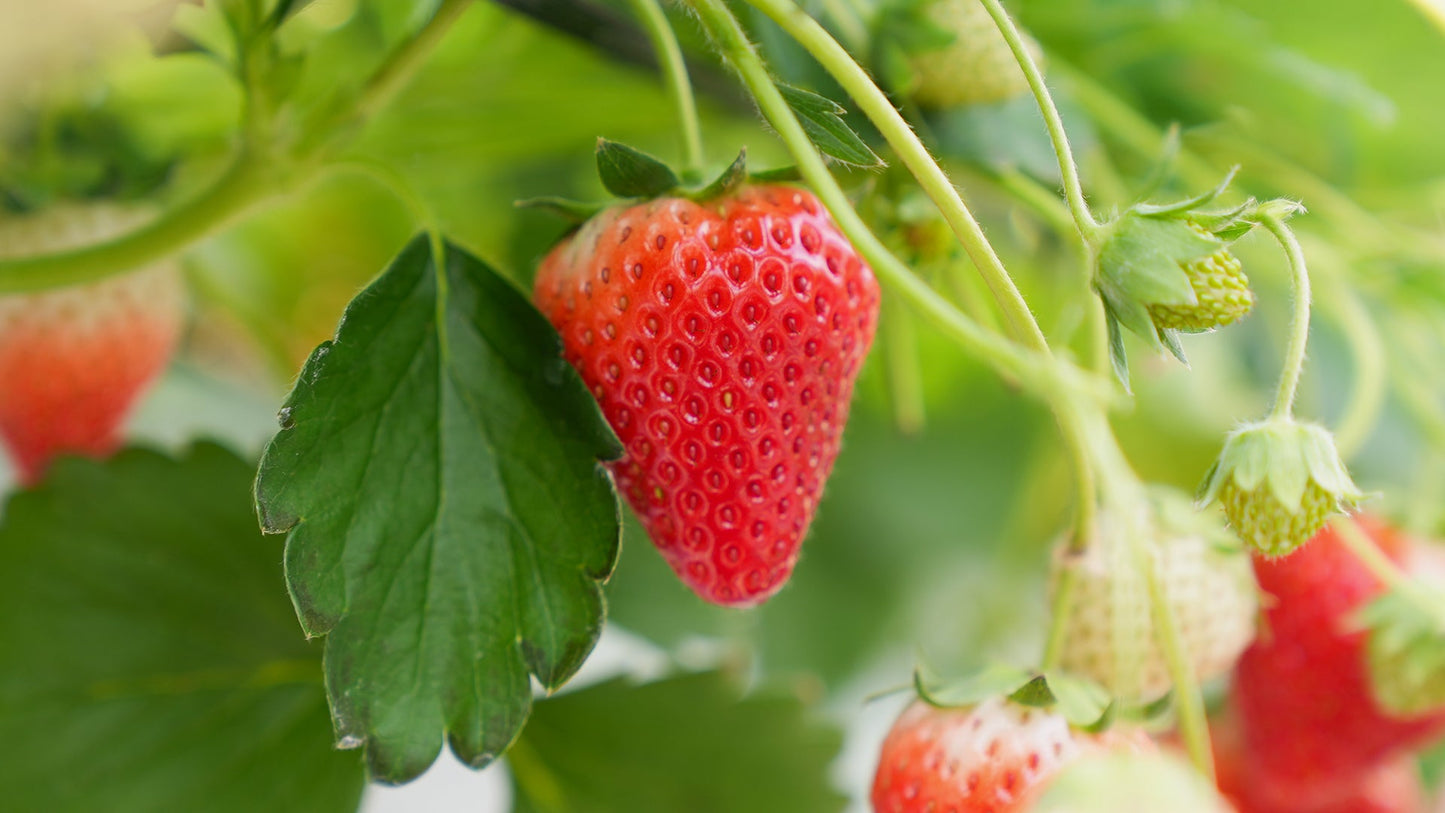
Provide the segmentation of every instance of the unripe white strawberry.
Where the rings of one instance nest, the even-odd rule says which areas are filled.
[[[1065,570],[1072,572],[1072,587],[1064,623],[1060,667],[1099,682],[1117,697],[1151,701],[1170,691],[1172,681],[1151,608],[1146,578],[1123,536],[1126,531],[1116,517],[1102,516],[1093,546],[1078,554],[1061,545],[1054,561],[1053,585],[1058,586]],[[1195,679],[1205,681],[1228,672],[1254,636],[1259,599],[1248,556],[1224,530],[1191,510],[1182,496],[1162,493],[1154,496],[1155,511],[1146,526],[1154,532],[1140,541],[1143,556],[1156,571]]]
[[[21,294],[0,295],[0,432],[25,482],[36,482],[55,455],[71,452],[103,457],[120,444],[119,429],[137,397],[167,364],[179,336],[185,303],[177,264],[169,261],[92,283]],[[0,219],[0,258],[7,259],[69,250],[112,238],[144,222],[143,213],[105,205],[71,205],[51,208],[39,213]]]
[[[985,7],[977,0],[922,0],[922,14],[940,30],[953,36],[952,41],[941,47],[918,50],[910,55],[910,63],[915,75],[913,97],[922,107],[939,109],[1003,101],[1029,92],[1027,81],[1010,48]],[[1041,51],[1036,43],[1025,35],[1026,45],[1036,61],[1041,60]]]

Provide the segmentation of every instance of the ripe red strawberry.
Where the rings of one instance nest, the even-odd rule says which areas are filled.
[[[1321,782],[1317,776],[1303,784],[1269,774],[1267,767],[1244,748],[1238,724],[1232,714],[1212,725],[1215,760],[1219,789],[1233,804],[1237,813],[1422,813],[1426,809],[1422,784],[1415,761],[1410,755],[1400,755],[1367,771],[1347,783]]]
[[[854,382],[874,334],[880,296],[875,278],[811,193],[788,186],[743,186],[703,203],[675,197],[615,206],[596,215],[543,259],[535,284],[535,300],[560,333],[567,357],[592,390],[627,451],[611,471],[657,548],[684,582],[707,601],[747,607],[776,593],[790,575],[839,448]]]
[[[1051,711],[1017,705],[995,697],[967,709],[940,709],[919,700],[908,707],[895,723],[882,746],[871,797],[874,813],[1005,813],[1028,810],[1059,769],[1084,754],[1109,749],[1152,751],[1153,745],[1143,733],[1112,731],[1100,736],[1076,733],[1063,716]]]
[[[1445,713],[1395,718],[1380,709],[1372,691],[1365,653],[1365,634],[1354,620],[1355,611],[1385,589],[1327,526],[1310,544],[1281,559],[1254,558],[1255,572],[1266,597],[1267,629],[1243,655],[1236,671],[1232,694],[1241,722],[1243,743],[1257,769],[1283,787],[1310,788],[1328,798],[1362,785],[1363,777],[1394,756],[1445,731]],[[1391,558],[1402,559],[1408,541],[1377,520],[1362,520],[1361,525]]]
[[[104,457],[120,443],[119,429],[138,396],[167,364],[179,336],[183,312],[183,291],[177,267],[169,262],[93,283],[29,294],[0,296],[0,431],[25,483],[37,482],[53,457],[67,452]],[[64,250],[107,239],[137,224],[138,214],[106,206],[58,207],[38,214],[0,221],[0,256],[9,258]]]

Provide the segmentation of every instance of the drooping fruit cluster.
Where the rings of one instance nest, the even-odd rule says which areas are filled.
[[[1203,332],[1232,324],[1244,318],[1252,309],[1255,299],[1239,259],[1226,247],[1221,247],[1218,251],[1202,258],[1180,262],[1194,295],[1195,302],[1179,304],[1152,303],[1147,307],[1156,327],[1187,332]],[[1214,240],[1214,235],[1195,221],[1185,221],[1188,227],[1204,238]]]
[[[1254,636],[1258,609],[1257,591],[1247,556],[1229,534],[1204,515],[1196,515],[1181,497],[1161,492],[1153,520],[1154,538],[1140,540],[1142,562],[1125,549],[1120,528],[1101,517],[1094,544],[1081,553],[1072,553],[1062,546],[1054,561],[1053,584],[1058,585],[1066,569],[1073,572],[1068,612],[1064,613],[1060,666],[1097,681],[1118,697],[1148,701],[1164,696],[1172,685],[1168,664],[1156,630],[1142,566],[1154,567],[1189,664],[1200,682],[1227,673]]]
[[[1008,44],[980,0],[920,0],[918,9],[926,20],[951,38],[939,47],[919,49],[910,54],[910,65],[916,77],[912,96],[922,107],[939,109],[1004,101],[1029,92],[1027,81]],[[1041,59],[1041,51],[1036,42],[1024,35],[1027,47],[1037,62]]]
[[[567,358],[580,372],[627,451],[610,469],[655,545],[683,581],[701,596],[719,605],[746,606],[761,602],[782,587],[793,568],[839,448],[855,380],[873,338],[881,296],[874,276],[811,193],[797,187],[743,185],[703,203],[673,196],[603,210],[550,252],[539,267],[534,299],[562,336]]]
[[[1368,632],[1360,626],[1356,611],[1386,589],[1337,536],[1341,532],[1329,527],[1298,551],[1282,559],[1255,558],[1255,571],[1266,596],[1267,632],[1242,655],[1233,684],[1230,702],[1239,721],[1240,794],[1253,800],[1246,810],[1317,812],[1371,809],[1364,806],[1340,806],[1373,788],[1403,754],[1445,733],[1445,708],[1410,716],[1394,716],[1381,708],[1372,689],[1365,651]],[[1360,522],[1381,549],[1394,560],[1403,561],[1412,542],[1376,520]]]
[[[927,811],[955,811],[959,813],[1005,813],[1028,810],[1058,770],[1084,754],[1109,749],[1153,751],[1152,743],[1142,733],[1110,731],[1102,735],[1079,733],[1057,712],[1022,706],[1001,698],[991,698],[969,708],[942,709],[917,700],[902,713],[883,743],[871,795],[874,813],[923,813]]]
[[[35,293],[0,296],[0,432],[24,481],[35,483],[55,456],[69,452],[103,457],[120,443],[120,428],[138,396],[165,367],[175,347],[183,321],[184,299],[179,271],[173,263],[167,262],[97,282]],[[13,258],[67,250],[111,238],[142,221],[140,214],[102,205],[57,207],[40,213],[0,220],[0,257]]]

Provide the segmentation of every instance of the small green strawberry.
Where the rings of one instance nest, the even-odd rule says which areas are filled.
[[[1029,89],[1026,79],[1006,41],[986,9],[978,0],[906,0],[885,11],[885,18],[890,20],[888,31],[902,42],[911,76],[911,96],[921,106],[931,110],[1000,102],[1025,94]],[[1026,46],[1037,63],[1043,57],[1037,42],[1025,35]]]
[[[1186,275],[1195,299],[1195,303],[1171,305],[1159,303],[1149,304],[1148,309],[1156,327],[1187,332],[1204,332],[1232,324],[1244,318],[1253,307],[1255,298],[1239,259],[1225,246],[1205,257],[1179,263]],[[1185,221],[1188,227],[1205,239],[1215,239],[1213,234],[1195,221]]]
[[[1337,450],[1332,435],[1323,427],[1286,417],[1275,417],[1241,427],[1228,437],[1220,456],[1201,487],[1200,502],[1204,505],[1218,500],[1236,534],[1250,547],[1271,558],[1286,555],[1308,541],[1324,524],[1328,517],[1354,505],[1366,496],[1356,488]]]
[[[1248,557],[1231,535],[1206,515],[1196,513],[1182,495],[1162,489],[1150,494],[1152,538],[1145,542],[1147,559],[1156,571],[1193,672],[1201,682],[1227,673],[1254,636],[1259,600]],[[1053,582],[1058,585],[1065,569],[1072,570],[1073,581],[1060,656],[1060,667],[1099,682],[1117,697],[1152,701],[1167,693],[1172,684],[1167,661],[1155,633],[1146,581],[1124,541],[1122,523],[1107,514],[1101,517],[1093,544],[1080,554],[1063,549],[1055,556]]]

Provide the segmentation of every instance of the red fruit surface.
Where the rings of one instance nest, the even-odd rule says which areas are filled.
[[[1240,718],[1242,745],[1257,773],[1283,788],[1309,789],[1325,798],[1340,796],[1340,789],[1361,788],[1365,776],[1398,754],[1445,732],[1445,713],[1398,719],[1382,711],[1373,697],[1364,648],[1365,633],[1355,627],[1354,612],[1385,589],[1328,527],[1295,553],[1278,559],[1255,558],[1255,571],[1265,596],[1267,628],[1239,661],[1232,689],[1232,703]],[[1402,561],[1410,542],[1379,521],[1362,519],[1360,525],[1390,557]]]
[[[119,430],[138,396],[166,365],[175,347],[182,323],[183,295],[178,271],[169,263],[97,282],[41,292],[0,297],[0,432],[24,482],[35,483],[55,456],[68,452],[103,457],[120,444]],[[111,237],[136,223],[135,215],[103,207],[62,208],[0,223],[0,256],[12,257],[64,250]]]
[[[704,204],[674,197],[604,210],[549,253],[538,270],[534,300],[562,336],[566,355],[594,394],[626,452],[610,469],[653,542],[684,583],[709,602],[737,607],[759,603],[780,589],[791,573],[839,449],[854,383],[875,331],[880,296],[875,278],[811,193],[787,186],[746,186]]]
[[[918,700],[902,713],[883,743],[871,795],[874,813],[1008,813],[1028,810],[1058,771],[1083,754],[1111,749],[1144,752],[1154,751],[1154,744],[1140,731],[1112,730],[1098,737],[1075,733],[1063,717],[1047,710],[1024,707],[996,698],[967,709],[940,709]]]
[[[1228,718],[1212,726],[1217,777],[1220,791],[1229,798],[1238,813],[1425,813],[1428,809],[1422,782],[1413,757],[1404,754],[1366,771],[1347,783],[1321,782],[1318,776],[1302,785],[1291,780],[1269,775],[1267,764],[1255,759],[1245,750],[1237,721]]]

